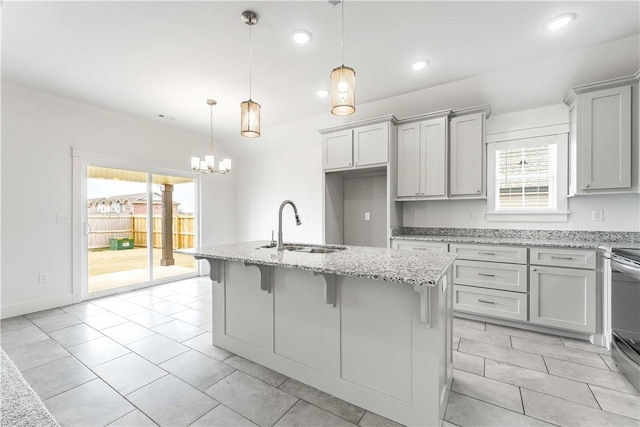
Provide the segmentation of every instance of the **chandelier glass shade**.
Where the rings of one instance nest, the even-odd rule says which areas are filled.
[[[240,104],[241,110],[241,135],[250,138],[255,138],[260,136],[260,113],[261,105],[250,99]]]
[[[343,65],[332,70],[331,75],[331,99],[332,103],[331,112],[332,114],[340,116],[353,114],[355,111],[355,70],[349,67]]]

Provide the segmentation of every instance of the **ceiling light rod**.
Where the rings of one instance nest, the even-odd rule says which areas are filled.
[[[210,141],[211,155],[205,155],[205,160],[202,160],[198,157],[191,157],[191,168],[195,171],[200,171],[203,173],[219,173],[224,174],[230,172],[231,168],[231,159],[223,159],[219,164],[217,170],[215,167],[215,159],[213,154],[214,150],[213,129],[213,106],[218,103],[212,99],[207,99],[206,102],[210,107],[211,110],[210,115]]]
[[[341,65],[333,70],[330,75],[331,81],[331,99],[332,103],[331,110],[332,114],[340,116],[353,114],[355,111],[355,70],[344,65],[344,0],[339,2],[341,5]],[[335,1],[329,1],[333,5],[339,4]]]
[[[260,112],[261,106],[252,100],[252,36],[251,27],[257,24],[259,19],[257,14],[255,12],[247,10],[242,13],[241,18],[243,22],[249,26],[249,100],[245,101],[240,104],[241,110],[241,135],[245,137],[255,138],[260,136]]]

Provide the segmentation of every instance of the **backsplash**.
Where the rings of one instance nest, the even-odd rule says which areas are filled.
[[[588,241],[640,243],[640,232],[620,232],[598,231],[554,230],[536,230],[502,229],[464,228],[409,227],[396,228],[392,230],[392,236],[408,235],[431,236],[451,236],[474,237],[507,238],[529,240],[559,240]]]

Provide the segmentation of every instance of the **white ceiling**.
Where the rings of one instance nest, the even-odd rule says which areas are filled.
[[[155,121],[203,135],[209,134],[209,108],[204,101],[210,97],[219,101],[214,111],[216,140],[235,139],[239,131],[239,104],[248,98],[248,27],[239,20],[243,10],[252,9],[260,15],[260,21],[253,29],[253,99],[262,104],[262,129],[319,114],[328,113],[329,101],[315,96],[317,89],[328,89],[330,69],[340,65],[340,6],[331,6],[325,1],[255,1],[29,2],[5,0],[2,6],[2,79],[123,113]],[[374,1],[345,1],[345,64],[357,71],[356,100],[360,104],[468,78],[639,34],[639,1],[538,2]],[[576,12],[579,18],[567,28],[556,33],[545,32],[542,25],[550,19],[565,12]],[[307,46],[294,45],[289,38],[292,29],[308,29],[314,37]],[[422,73],[411,70],[408,65],[417,58],[428,58],[432,65]]]

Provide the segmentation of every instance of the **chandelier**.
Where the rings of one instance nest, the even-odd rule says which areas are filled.
[[[219,173],[224,174],[231,171],[231,159],[224,159],[219,162],[217,170],[215,166],[215,159],[213,153],[214,149],[213,132],[213,106],[218,103],[212,99],[207,99],[206,102],[210,107],[211,111],[210,116],[210,137],[211,155],[205,155],[205,159],[203,161],[198,157],[191,157],[191,168],[195,171],[200,171],[203,173]]]

